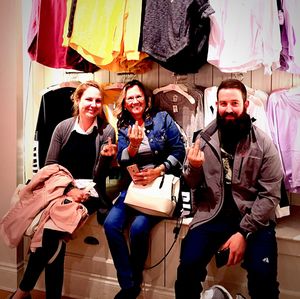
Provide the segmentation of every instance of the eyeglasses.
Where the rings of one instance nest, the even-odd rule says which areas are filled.
[[[138,95],[138,96],[126,98],[125,100],[129,103],[135,102],[133,101],[136,100],[140,102],[141,101],[145,99],[144,96],[140,95]]]

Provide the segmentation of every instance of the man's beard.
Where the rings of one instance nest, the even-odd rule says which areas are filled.
[[[251,122],[250,117],[246,112],[246,110],[244,110],[241,115],[238,116],[234,113],[227,113],[221,117],[218,112],[217,115],[217,122],[218,128],[224,141],[232,142],[236,142],[238,141],[246,135],[249,131],[251,126]],[[226,119],[227,114],[228,115],[232,115],[235,119]]]

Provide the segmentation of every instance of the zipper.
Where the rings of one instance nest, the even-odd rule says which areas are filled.
[[[238,174],[238,178],[240,181],[242,167],[244,158],[243,156],[241,159],[241,161]]]

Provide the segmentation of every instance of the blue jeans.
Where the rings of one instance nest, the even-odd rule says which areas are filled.
[[[213,220],[213,221],[200,225],[188,231],[188,232],[182,243],[180,257],[180,263],[177,270],[177,279],[175,283],[175,287],[176,299],[199,299],[202,291],[202,287],[201,282],[204,282],[207,274],[206,267],[220,246],[233,234],[237,232],[238,224],[230,223],[219,220]],[[275,234],[274,225],[273,224],[254,233],[248,238],[246,250],[242,267],[246,269],[248,274],[248,290],[252,299],[279,299],[279,284],[277,281],[277,244]]]
[[[122,191],[105,220],[104,225],[105,232],[116,270],[119,283],[122,289],[126,289],[140,285],[143,279],[142,275],[149,248],[149,237],[151,229],[162,219],[160,218],[143,214],[127,206],[124,202],[126,191]],[[124,234],[124,230],[130,225],[129,232],[129,249],[127,244],[127,240]]]

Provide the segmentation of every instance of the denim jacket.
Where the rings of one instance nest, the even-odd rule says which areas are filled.
[[[145,120],[145,133],[148,139],[151,150],[153,154],[153,164],[156,165],[164,164],[166,168],[166,172],[175,174],[180,172],[185,156],[185,149],[182,136],[176,124],[169,114],[164,111],[159,111],[151,118]],[[136,162],[136,157],[130,158],[129,155],[122,155],[123,151],[126,151],[129,144],[128,131],[128,127],[119,129],[118,134],[118,151],[117,158],[120,166],[125,167]],[[133,120],[130,125],[134,124]]]

